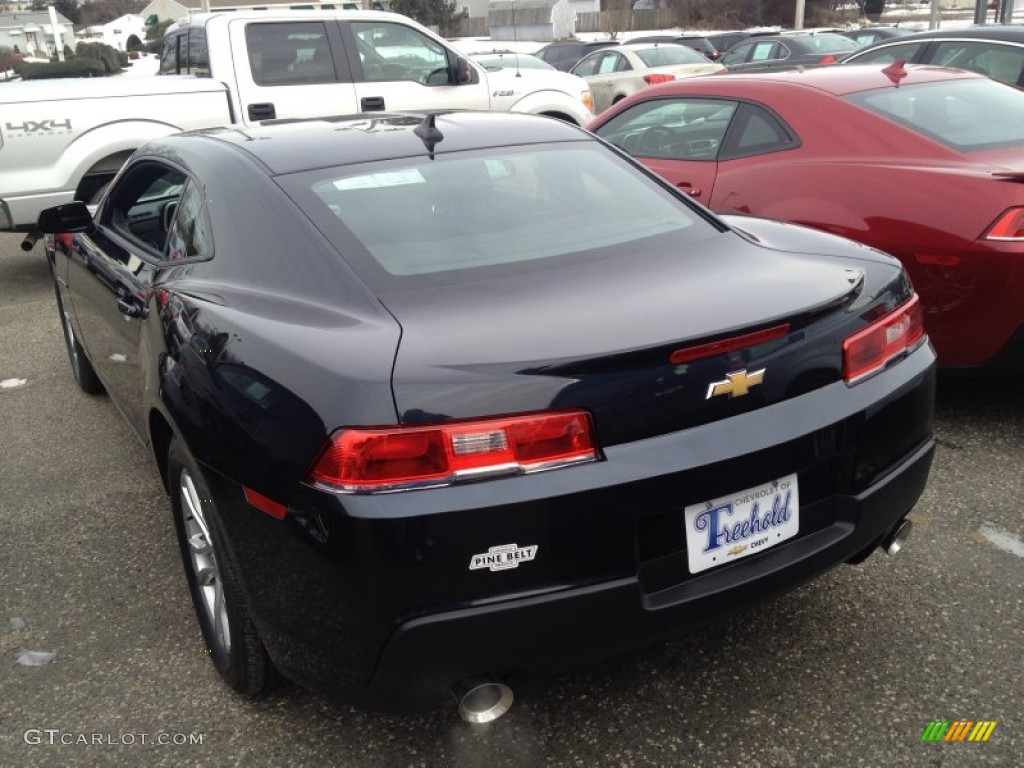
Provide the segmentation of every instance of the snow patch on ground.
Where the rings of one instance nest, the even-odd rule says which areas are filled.
[[[999,549],[1024,559],[1024,541],[1014,534],[1003,530],[989,523],[984,523],[980,528],[980,532],[983,537]]]

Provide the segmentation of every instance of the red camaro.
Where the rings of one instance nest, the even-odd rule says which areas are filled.
[[[926,324],[943,366],[989,372],[1024,370],[1024,92],[972,73],[933,67],[906,67],[900,61],[885,68],[854,66],[774,73],[694,78],[652,87],[610,108],[589,127],[716,212],[755,215],[808,225],[860,241],[898,257],[910,274],[926,310]]]

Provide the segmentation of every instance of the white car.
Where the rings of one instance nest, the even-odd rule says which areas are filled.
[[[588,82],[593,99],[595,115],[613,104],[651,85],[677,79],[719,72],[725,69],[722,65],[712,62],[701,54],[685,46],[671,43],[649,43],[645,44],[629,44],[598,50],[581,59],[570,71]]]

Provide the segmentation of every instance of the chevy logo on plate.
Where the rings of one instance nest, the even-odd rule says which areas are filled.
[[[731,398],[748,394],[750,388],[763,382],[765,369],[761,369],[750,374],[744,369],[736,372],[728,373],[726,379],[709,384],[706,399],[721,395],[727,395]]]

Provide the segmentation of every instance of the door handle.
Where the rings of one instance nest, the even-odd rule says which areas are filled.
[[[361,111],[365,112],[376,111],[385,111],[385,101],[383,97],[379,96],[374,97],[363,97],[360,101]]]
[[[122,298],[118,298],[117,302],[117,306],[122,315],[128,318],[141,318],[145,316],[146,312],[146,308],[133,300]]]
[[[256,103],[247,105],[247,113],[249,121],[260,121],[276,119],[276,110],[273,103]]]
[[[690,182],[679,182],[676,186],[688,195],[694,198],[700,197],[702,193],[700,189],[693,187]]]

